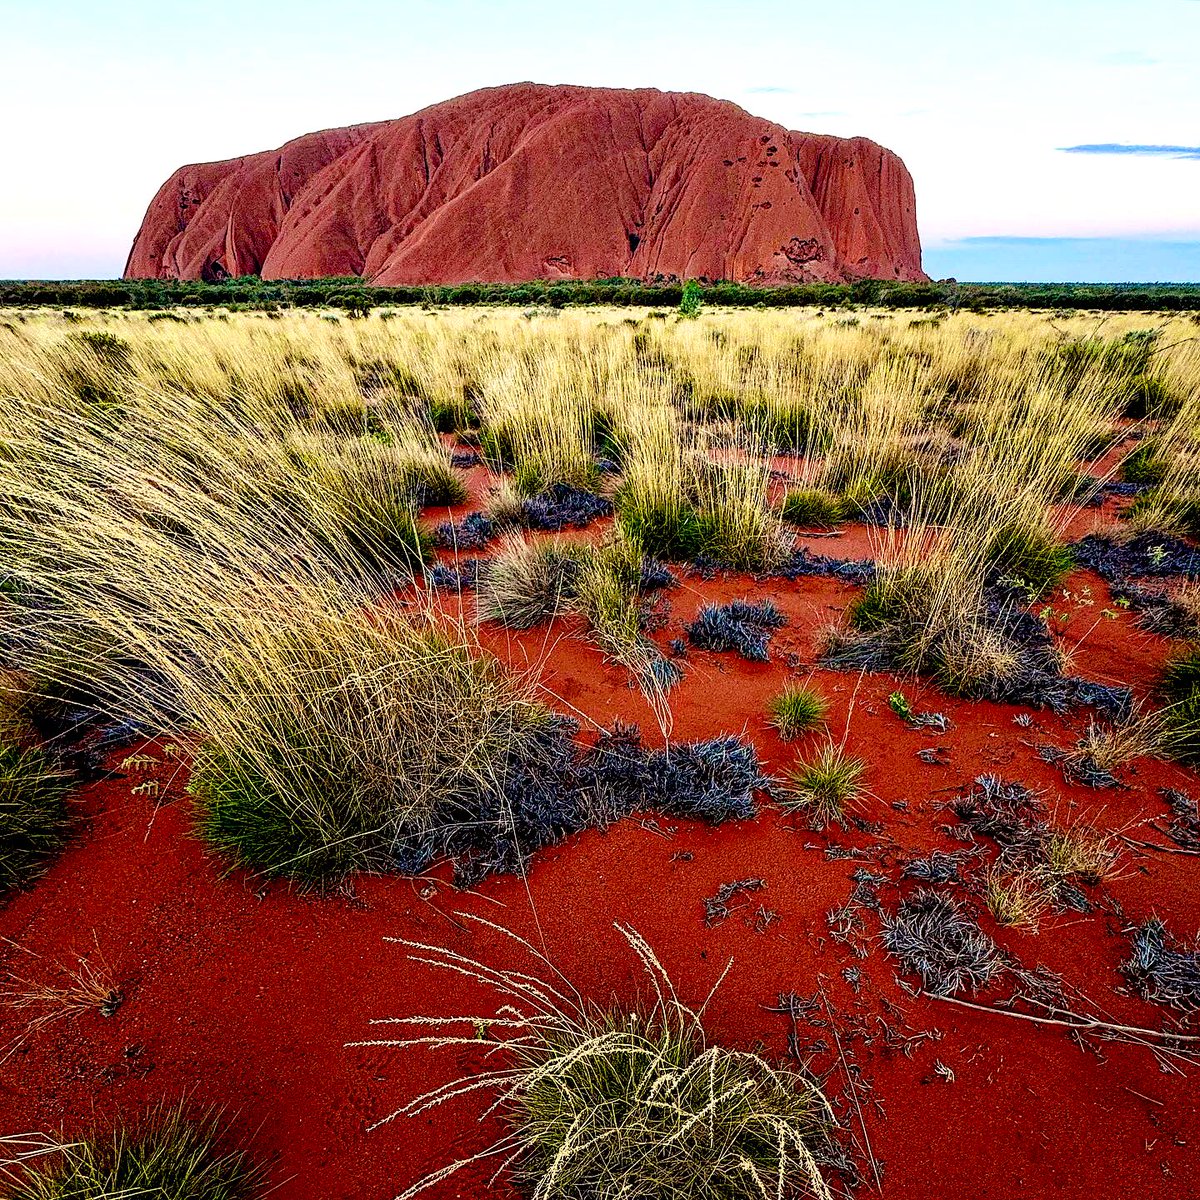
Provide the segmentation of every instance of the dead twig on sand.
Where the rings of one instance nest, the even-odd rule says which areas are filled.
[[[826,1013],[829,1028],[833,1036],[840,1064],[846,1079],[848,1090],[856,1111],[863,1138],[864,1148],[871,1167],[876,1191],[882,1194],[882,1184],[878,1163],[873,1153],[861,1105],[859,1100],[857,1084],[849,1069],[838,1030],[831,1007],[822,987],[818,989],[817,994]]]
[[[1191,856],[1200,856],[1200,850],[1189,849],[1182,847],[1163,845],[1158,843],[1134,839],[1122,834],[1117,834],[1120,839],[1132,847],[1151,849],[1167,853]]]
[[[1039,1024],[1063,1027],[1083,1032],[1111,1033],[1136,1038],[1145,1038],[1193,1044],[1200,1044],[1200,1035],[1181,1034],[1105,1021],[1061,1009],[1050,1009],[1061,1016],[1042,1016],[970,1001],[952,996],[923,992],[925,996],[935,1000],[954,1004],[977,1011],[1006,1016]]]

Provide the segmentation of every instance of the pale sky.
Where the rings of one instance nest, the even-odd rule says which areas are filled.
[[[463,0],[0,0],[0,109],[5,125],[0,203],[0,278],[118,276],[151,195],[177,166],[266,149],[315,129],[398,116],[475,88],[525,80],[705,92],[793,129],[871,137],[900,154],[914,176],[927,272],[961,279],[1200,280],[1200,0],[867,0],[809,3],[799,0],[607,0],[603,3]]]

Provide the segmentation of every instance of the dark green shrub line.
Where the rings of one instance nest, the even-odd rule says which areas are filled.
[[[751,307],[817,306],[826,308],[861,305],[897,309],[995,310],[1005,308],[1172,312],[1200,310],[1200,284],[1130,284],[910,283],[864,280],[853,283],[758,286],[723,281],[615,279],[390,287],[371,287],[357,277],[265,281],[253,275],[214,283],[174,280],[0,281],[0,306],[163,309],[181,306],[219,306],[260,310],[291,307],[340,308],[353,318],[380,306],[489,304],[560,307],[572,303],[680,308],[687,287],[689,312],[696,305]]]

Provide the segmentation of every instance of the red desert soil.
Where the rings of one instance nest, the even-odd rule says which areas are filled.
[[[901,684],[916,708],[943,711],[952,723],[946,734],[909,730],[887,707],[896,679],[814,669],[814,632],[846,606],[855,589],[826,579],[763,583],[734,574],[705,583],[689,577],[670,596],[669,639],[705,600],[772,597],[792,620],[773,640],[769,665],[692,651],[675,702],[675,740],[739,733],[752,737],[770,772],[783,772],[814,738],[787,747],[764,723],[764,703],[789,678],[812,678],[832,702],[830,728],[870,764],[860,816],[879,830],[817,834],[766,806],[756,820],[717,827],[634,819],[538,853],[528,879],[491,878],[470,894],[455,894],[442,867],[425,879],[360,878],[350,894],[318,899],[222,870],[191,834],[184,770],[165,760],[147,776],[114,775],[79,792],[83,830],[44,879],[0,912],[5,967],[26,979],[51,980],[55,965],[99,948],[126,997],[116,1015],[67,1018],[22,1038],[27,1013],[0,1008],[0,1039],[21,1042],[0,1070],[3,1129],[67,1128],[135,1112],[163,1098],[224,1105],[236,1131],[270,1166],[281,1200],[388,1200],[424,1172],[481,1147],[495,1130],[475,1122],[485,1103],[469,1097],[419,1118],[364,1131],[406,1099],[479,1063],[476,1054],[347,1050],[344,1043],[377,1035],[369,1019],[422,1013],[494,1013],[494,997],[467,981],[411,962],[387,937],[433,942],[491,962],[516,963],[511,942],[454,916],[472,912],[531,938],[590,996],[631,1000],[643,984],[612,924],[628,921],[651,941],[688,1000],[700,1001],[731,956],[735,965],[709,1010],[711,1031],[724,1042],[786,1055],[790,1019],[767,1011],[781,992],[826,990],[840,1037],[862,1075],[862,1118],[892,1200],[1140,1197],[1171,1200],[1190,1193],[1200,1126],[1191,1078],[1162,1072],[1149,1050],[1122,1045],[1077,1045],[1067,1033],[912,995],[900,986],[873,921],[861,942],[866,958],[830,939],[824,914],[849,898],[855,868],[879,869],[936,847],[954,849],[940,804],[985,771],[1043,790],[1061,821],[1084,818],[1152,840],[1139,826],[1166,813],[1156,787],[1196,787],[1195,775],[1160,761],[1139,761],[1118,790],[1071,786],[1034,751],[1037,743],[1070,744],[1087,721],[1034,712],[1030,728],[1013,723],[1019,707],[954,701],[908,679]],[[1026,967],[1048,966],[1119,1021],[1160,1028],[1166,1014],[1123,990],[1120,919],[1103,911],[1049,917],[1037,934],[983,926]],[[568,621],[517,636],[485,626],[482,642],[511,663],[541,662],[547,688],[586,725],[636,719],[651,742],[659,739],[645,702]],[[1200,928],[1195,859],[1128,849],[1119,877],[1090,893],[1119,905],[1130,921],[1158,913],[1182,937]],[[1097,604],[1070,617],[1080,673],[1148,688],[1168,648],[1164,640],[1137,630],[1127,612],[1092,625],[1105,597],[1100,581],[1078,575],[1068,590],[1089,582]],[[767,886],[721,924],[705,926],[703,901],[725,881],[761,876]],[[503,1179],[489,1192],[487,1165],[458,1175],[428,1194],[441,1197],[513,1196]],[[846,1088],[836,1054],[816,1055],[832,1093]],[[946,765],[926,765],[917,750],[945,746]],[[144,777],[162,782],[157,799],[131,792]],[[827,845],[860,848],[859,859],[830,860]],[[780,918],[764,927],[754,917],[760,903]],[[900,891],[889,883],[881,894],[891,908]],[[860,969],[857,990],[842,974]],[[802,1042],[823,1035],[802,1025]]]
[[[129,255],[125,276],[214,280],[257,272],[265,279],[360,275],[377,285],[677,276],[764,282],[839,281],[852,278],[923,280],[912,179],[900,158],[870,140],[791,132],[725,101],[698,94],[521,83],[476,91],[397,119],[304,135],[275,150],[178,169],[153,197]]]

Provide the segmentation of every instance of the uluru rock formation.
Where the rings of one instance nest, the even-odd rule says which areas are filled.
[[[796,133],[703,94],[523,84],[479,90],[398,119],[309,134],[272,151],[179,169],[156,193],[134,242],[125,276],[214,280],[253,273],[268,279],[360,274],[376,285],[674,276],[770,283],[837,281],[858,278],[923,279],[912,179],[899,157],[868,139]]]

